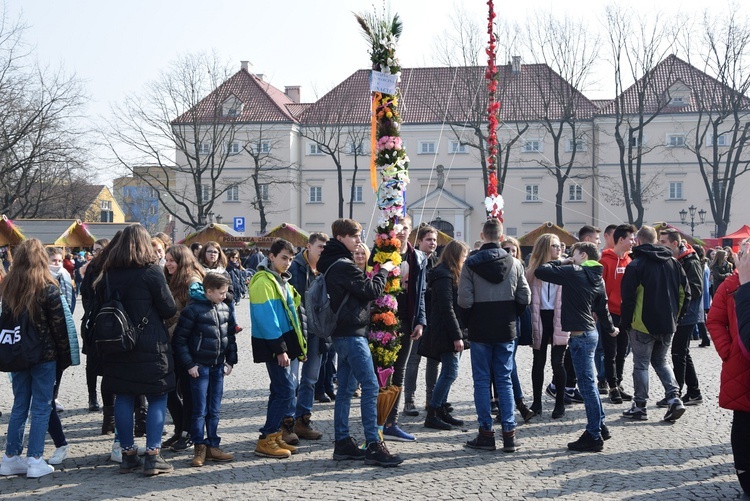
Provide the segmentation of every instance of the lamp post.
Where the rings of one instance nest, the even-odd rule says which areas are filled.
[[[679,213],[682,224],[687,224],[687,217],[689,213],[690,219],[691,237],[694,236],[694,230],[695,226],[706,223],[705,222],[706,211],[702,209],[698,210],[693,204],[687,209],[689,210],[682,209]],[[699,222],[695,222],[696,210],[699,217]]]

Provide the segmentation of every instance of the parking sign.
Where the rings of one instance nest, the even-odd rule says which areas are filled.
[[[244,233],[245,231],[245,218],[243,217],[234,217],[233,220],[233,228],[235,232],[240,233]]]

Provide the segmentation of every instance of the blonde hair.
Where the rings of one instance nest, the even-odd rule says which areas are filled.
[[[31,238],[22,242],[16,249],[14,262],[7,275],[0,283],[0,295],[3,301],[3,307],[10,310],[14,318],[18,318],[27,311],[30,319],[36,318],[45,290],[49,284],[59,285],[49,270],[48,265],[49,261],[48,254],[40,240]]]
[[[551,260],[551,247],[553,240],[557,240],[559,243],[559,238],[557,235],[550,233],[546,233],[537,238],[531,253],[529,260],[529,265],[527,271],[527,277],[533,277],[536,269],[541,265]]]

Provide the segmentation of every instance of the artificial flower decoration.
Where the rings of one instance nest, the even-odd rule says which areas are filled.
[[[497,177],[496,173],[497,167],[498,144],[497,131],[499,122],[498,117],[501,104],[495,99],[498,85],[498,70],[495,63],[496,57],[496,39],[494,29],[494,20],[496,16],[494,9],[494,0],[488,0],[487,4],[489,9],[488,24],[489,43],[486,51],[488,56],[488,64],[485,76],[487,81],[488,99],[488,134],[487,141],[488,149],[487,160],[488,179],[485,206],[488,218],[496,218],[503,222],[503,200],[497,190]]]

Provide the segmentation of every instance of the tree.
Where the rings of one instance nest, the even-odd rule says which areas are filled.
[[[741,19],[733,8],[726,16],[714,19],[706,15],[701,24],[700,36],[696,37],[696,64],[710,77],[698,76],[691,82],[698,116],[693,135],[694,143],[687,145],[695,155],[698,162],[701,175],[708,196],[712,218],[716,225],[716,236],[726,235],[730,221],[733,197],[737,179],[749,170],[750,157],[745,150],[750,139],[750,99],[746,96],[750,86],[750,30],[747,19]],[[690,55],[690,37],[686,37],[685,44]]]
[[[572,174],[573,168],[582,166],[578,157],[585,144],[591,144],[593,137],[591,133],[595,106],[581,94],[588,82],[598,55],[599,42],[583,22],[575,22],[568,18],[557,18],[548,12],[528,20],[523,42],[533,61],[542,65],[530,73],[534,92],[526,93],[524,106],[527,111],[526,119],[538,121],[542,132],[552,140],[552,158],[544,157],[536,162],[545,168],[555,179],[557,187],[555,201],[557,225],[564,226],[562,203],[567,180],[573,176],[579,179],[587,176],[583,174]]]
[[[637,20],[630,11],[618,6],[607,6],[606,19],[616,96],[613,102],[604,112],[614,115],[614,135],[617,147],[621,183],[615,183],[615,192],[620,192],[626,209],[628,222],[640,227],[643,223],[646,204],[656,193],[657,173],[645,176],[643,163],[644,157],[656,148],[656,144],[646,145],[644,131],[669,106],[668,89],[664,89],[660,82],[673,82],[673,60],[664,60],[674,47],[677,34],[682,29],[679,22],[668,25],[660,14]],[[634,84],[626,89],[625,85],[632,80]]]
[[[350,188],[349,213],[349,218],[353,219],[353,212],[354,210],[357,175],[359,170],[359,161],[360,157],[364,157],[365,159],[369,159],[369,154],[365,153],[365,146],[366,142],[370,137],[370,131],[366,128],[354,127],[350,127],[347,132],[347,141],[349,152],[353,157],[353,167],[352,180]]]
[[[83,101],[81,85],[76,77],[42,68],[29,61],[32,55],[27,49],[23,39],[25,27],[20,21],[9,21],[5,7],[0,16],[0,212],[11,217],[40,217],[47,214],[51,204],[59,200],[68,200],[76,195],[72,188],[83,175],[83,165],[86,152],[80,140],[81,133],[76,122]],[[57,213],[50,217],[61,217]]]
[[[242,103],[236,98],[227,82],[230,75],[228,66],[222,63],[216,54],[187,54],[171,63],[158,79],[148,84],[143,93],[128,95],[122,104],[114,107],[107,129],[102,132],[103,141],[112,153],[116,164],[126,169],[156,191],[160,203],[166,211],[183,224],[193,228],[202,227],[217,200],[231,187],[245,179],[226,181],[225,170],[242,147],[236,140],[241,127],[240,112],[243,106],[252,106],[252,103]],[[143,164],[152,167],[146,171],[138,170]]]

